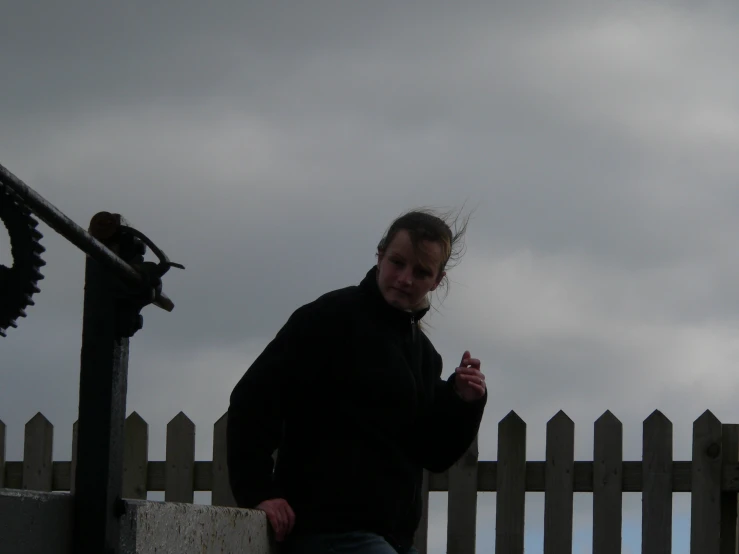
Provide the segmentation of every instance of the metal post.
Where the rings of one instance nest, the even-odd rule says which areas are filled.
[[[114,277],[95,260],[87,256],[85,276],[84,310],[79,397],[79,406],[74,528],[74,553],[79,554],[118,554],[120,547],[120,527],[124,439],[124,426],[126,405],[129,338],[120,336],[119,322],[122,303],[116,296]]]
[[[73,546],[76,554],[118,554],[120,550],[120,519],[125,509],[122,499],[123,462],[129,340],[142,326],[143,319],[139,312],[150,303],[171,312],[175,304],[162,292],[162,277],[172,266],[184,269],[182,265],[170,262],[166,254],[141,232],[125,224],[119,214],[100,212],[93,217],[89,232],[82,229],[0,164],[0,192],[11,195],[16,210],[30,211],[87,254],[86,260],[79,401],[78,432],[75,481]],[[2,316],[12,322],[22,311],[6,308]],[[158,258],[158,263],[143,261],[147,245]],[[22,288],[16,294],[27,294],[26,289]]]

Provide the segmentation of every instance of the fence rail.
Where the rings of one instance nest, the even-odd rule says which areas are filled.
[[[427,551],[428,491],[448,491],[447,551],[456,554],[475,553],[475,529],[478,492],[496,492],[496,552],[500,554],[524,553],[525,492],[544,492],[544,554],[572,552],[573,493],[588,492],[593,494],[593,554],[621,553],[623,492],[642,492],[642,552],[646,554],[671,554],[673,492],[691,492],[691,518],[690,541],[692,554],[737,554],[737,493],[739,489],[739,425],[722,423],[708,410],[693,423],[693,448],[691,461],[673,461],[673,424],[657,410],[644,421],[642,461],[624,461],[622,453],[623,435],[621,422],[608,411],[595,422],[593,461],[574,461],[574,422],[561,411],[546,424],[546,461],[526,461],[526,423],[512,411],[498,425],[498,461],[479,461],[477,441],[447,473],[427,473],[424,480],[425,513],[415,541],[420,553]],[[212,461],[195,461],[195,425],[181,411],[167,426],[165,462],[148,460],[148,424],[135,411],[125,421],[124,498],[145,499],[148,491],[164,491],[165,501],[193,503],[195,491],[212,491],[212,505],[235,506],[229,485],[226,461],[226,415],[215,422]],[[46,491],[74,491],[77,424],[73,426],[72,461],[52,461],[53,425],[39,412],[25,426],[24,461],[5,461],[5,425],[0,421],[0,487]]]

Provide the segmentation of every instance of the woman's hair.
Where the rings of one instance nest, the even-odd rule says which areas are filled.
[[[420,251],[422,241],[432,241],[440,244],[442,248],[442,264],[437,270],[441,273],[458,264],[465,251],[463,240],[469,223],[470,215],[460,220],[460,213],[449,212],[438,212],[430,208],[418,208],[405,213],[394,220],[378,244],[378,252],[384,252],[391,243],[399,231],[404,230],[408,232],[413,246],[416,251]],[[448,295],[448,280],[445,276],[439,286],[443,288]]]

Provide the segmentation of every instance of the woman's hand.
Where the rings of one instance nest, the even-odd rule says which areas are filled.
[[[456,392],[464,401],[471,402],[481,399],[485,395],[486,389],[485,378],[484,374],[480,371],[481,364],[479,359],[471,358],[470,351],[465,351],[460,366],[455,369],[456,375],[454,381],[454,388]]]
[[[295,521],[295,515],[287,500],[280,498],[276,498],[263,501],[257,505],[255,509],[265,511],[272,528],[274,530],[277,542],[282,542],[293,528]]]

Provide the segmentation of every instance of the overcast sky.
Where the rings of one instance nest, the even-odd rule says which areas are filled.
[[[147,307],[144,328],[131,342],[128,405],[150,423],[150,459],[163,460],[165,424],[181,410],[197,424],[197,459],[211,459],[212,424],[225,412],[232,387],[295,308],[330,290],[358,283],[374,262],[375,246],[392,218],[417,205],[474,210],[462,263],[450,273],[450,293],[428,321],[448,376],[466,348],[483,361],[491,393],[479,441],[481,459],[496,459],[498,421],[513,409],[528,423],[528,459],[543,460],[545,422],[562,408],[576,423],[576,459],[592,460],[592,423],[607,409],[624,422],[625,459],[640,460],[643,420],[657,408],[674,422],[675,460],[689,460],[692,422],[708,408],[723,422],[739,423],[735,397],[739,351],[739,259],[735,242],[739,232],[739,80],[735,66],[739,43],[739,7],[731,2],[568,1],[550,2],[291,2],[46,2],[6,5],[0,28],[0,162],[82,226],[100,209],[121,213],[188,269],[167,274],[164,289],[177,305],[173,314]],[[54,459],[70,459],[72,423],[76,420],[84,262],[81,252],[42,224],[47,264],[36,305],[0,345],[0,419],[8,425],[7,459],[22,460],[23,424],[41,410],[55,426]],[[640,551],[640,495],[627,495],[623,552]],[[482,494],[479,503],[479,551],[491,552],[494,539],[494,495]],[[575,552],[590,552],[591,497],[577,495]],[[543,512],[541,495],[529,495],[527,551],[541,551]],[[431,552],[445,552],[445,494],[433,494]],[[674,553],[687,553],[689,498],[676,496]],[[0,263],[11,264],[7,240],[0,232]]]

